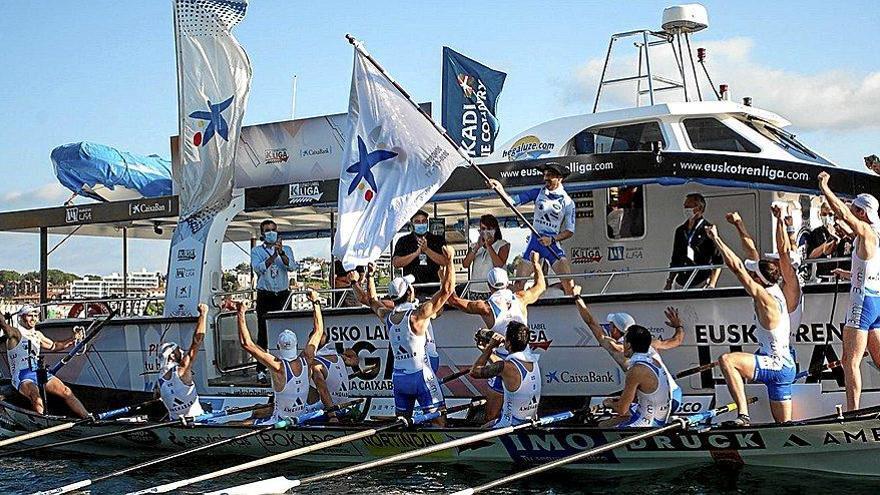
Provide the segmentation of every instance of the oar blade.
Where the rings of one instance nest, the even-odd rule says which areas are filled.
[[[291,480],[282,476],[278,477],[259,481],[206,493],[206,495],[247,495],[277,493],[283,493],[300,485],[300,480]]]
[[[51,427],[17,436],[0,441],[0,447],[4,447],[10,445],[24,441],[29,440],[72,428],[78,424],[78,422],[69,422],[67,423],[62,423]]]
[[[92,484],[92,480],[83,480],[78,482],[77,482],[53,489],[51,490],[36,492],[30,495],[58,495],[81,489],[89,486]]]

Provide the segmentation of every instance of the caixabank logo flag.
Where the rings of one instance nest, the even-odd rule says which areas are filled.
[[[511,161],[531,159],[536,159],[548,154],[555,148],[555,144],[550,142],[544,142],[536,136],[532,135],[528,135],[517,140],[509,149],[504,151],[502,155]]]

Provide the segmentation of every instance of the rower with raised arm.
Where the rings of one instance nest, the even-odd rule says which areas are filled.
[[[574,288],[575,302],[580,316],[592,333],[600,347],[606,350],[623,371],[628,371],[631,367],[632,363],[626,354],[625,334],[628,329],[636,324],[635,319],[627,313],[619,312],[611,313],[607,315],[608,324],[600,324],[594,316],[581,296],[581,287],[577,284]],[[684,340],[684,327],[677,308],[668,307],[663,311],[666,318],[665,324],[675,330],[672,337],[668,339],[652,339],[647,354],[659,364],[670,381],[669,386],[673,396],[672,412],[676,411],[682,402],[683,395],[680,387],[675,383],[673,375],[669,372],[658,351],[673,349],[681,345]]]
[[[759,347],[755,354],[732,352],[724,354],[718,360],[731,395],[738,406],[739,416],[733,423],[737,425],[747,425],[751,422],[743,382],[749,380],[765,384],[768,390],[771,411],[775,420],[780,423],[790,421],[792,384],[796,374],[795,365],[790,348],[790,331],[785,297],[778,283],[781,278],[779,266],[766,260],[757,261],[749,259],[744,262],[722,241],[714,225],[705,228],[708,237],[713,240],[721,253],[725,263],[742,284],[747,293],[753,300],[756,323],[755,334]]]
[[[677,406],[674,396],[674,388],[679,388],[657,355],[650,352],[653,338],[649,330],[641,325],[633,324],[627,330],[624,337],[624,354],[630,366],[626,369],[624,389],[619,397],[609,398],[604,401],[605,407],[613,409],[617,416],[603,422],[600,426],[615,426],[619,428],[658,427],[666,425],[671,415]]]
[[[777,253],[765,254],[763,258],[770,263],[777,266],[781,275],[781,281],[780,286],[786,302],[786,311],[789,319],[790,339],[796,335],[802,319],[804,298],[797,270],[800,260],[796,247],[787,231],[791,216],[785,216],[782,208],[777,205],[771,205],[771,211],[776,219],[775,237],[777,248]],[[756,262],[760,260],[761,256],[739,213],[734,211],[726,214],[727,221],[735,227],[737,231],[747,258]],[[790,346],[792,357],[796,362],[796,352],[794,347]]]
[[[505,269],[497,267],[490,270],[486,276],[490,294],[487,300],[470,300],[461,298],[453,293],[448,300],[449,305],[469,314],[479,315],[487,328],[503,337],[510,322],[517,322],[528,325],[528,306],[536,302],[546,290],[546,282],[538,253],[534,252],[531,255],[534,268],[533,277],[534,283],[530,288],[514,292],[510,288],[510,283]],[[490,391],[486,393],[487,402],[485,411],[486,421],[497,419],[500,413],[504,391],[500,377],[491,377],[488,381]],[[501,361],[506,354],[504,347],[496,346],[495,353],[490,356],[491,361]]]
[[[513,204],[519,205],[535,202],[533,225],[538,234],[532,233],[529,238],[529,242],[516,270],[517,277],[525,277],[534,269],[535,263],[528,263],[532,253],[537,252],[541,259],[547,260],[556,274],[567,275],[571,273],[571,265],[560,242],[573,237],[575,229],[575,203],[563,188],[563,181],[570,174],[570,170],[562,164],[552,162],[544,165],[539,169],[543,171],[545,186],[511,196],[506,193],[501,183],[494,179],[489,179],[486,185]],[[570,296],[574,283],[571,277],[561,277],[563,289]],[[518,289],[523,289],[523,282],[519,281],[516,285]]]
[[[205,303],[200,303],[198,307],[199,316],[190,346],[185,353],[175,342],[165,342],[160,348],[159,353],[163,361],[156,387],[156,391],[169,413],[169,418],[173,420],[183,417],[191,417],[200,415],[204,413],[200,403],[199,398],[193,378],[192,369],[206,334],[208,307]]]
[[[76,332],[68,339],[61,341],[53,341],[35,328],[39,318],[39,308],[26,304],[14,315],[18,323],[10,324],[0,316],[0,327],[6,335],[6,347],[12,386],[29,400],[34,411],[43,415],[45,408],[38,385],[37,364],[41,350],[54,351],[62,351],[73,347],[82,336],[82,331]],[[89,413],[67,385],[49,372],[47,381],[44,386],[46,393],[60,397],[74,414],[81,418],[87,418]]]
[[[295,419],[305,412],[308,401],[309,387],[315,355],[324,333],[324,327],[319,296],[316,291],[310,289],[307,296],[313,307],[313,330],[303,351],[298,353],[296,333],[286,328],[277,338],[278,355],[277,357],[253,342],[245,318],[247,307],[246,302],[239,303],[237,316],[239,341],[243,349],[269,370],[274,394],[274,408],[272,416],[267,419],[255,419],[253,424],[272,424],[282,419],[290,418]],[[329,408],[333,405],[323,381],[317,380],[316,385],[325,408]],[[334,418],[335,414],[330,413],[329,418]]]
[[[320,393],[322,388],[326,390],[333,405],[340,405],[349,401],[350,377],[347,368],[358,365],[358,356],[349,349],[341,354],[337,352],[333,344],[329,342],[329,334],[324,332],[317,351],[311,369],[310,381],[314,393],[310,392],[308,410],[312,412],[322,409],[325,405]]]
[[[505,331],[506,337],[498,333],[494,333],[471,368],[470,375],[476,378],[489,378],[496,377],[501,380],[503,388],[503,402],[500,416],[497,420],[488,422],[487,426],[494,428],[514,426],[532,421],[537,416],[541,393],[541,375],[537,356],[530,349],[528,345],[530,333],[528,326],[520,322],[510,321]],[[495,350],[504,343],[507,352],[505,358],[490,362]]]
[[[851,411],[859,408],[862,384],[860,367],[866,347],[876,365],[880,366],[880,291],[880,254],[877,249],[880,244],[880,216],[878,216],[878,200],[870,194],[858,194],[849,207],[835,195],[828,185],[830,177],[827,172],[820,172],[819,177],[819,187],[827,202],[837,218],[843,221],[855,233],[855,238],[850,271],[835,270],[836,273],[850,279],[850,299],[843,334],[843,352],[842,361],[846,386],[847,408]]]
[[[393,393],[397,415],[408,417],[412,415],[416,402],[424,413],[430,413],[441,409],[445,406],[439,382],[431,368],[426,349],[428,327],[432,318],[438,314],[454,290],[455,271],[453,262],[454,250],[449,246],[443,246],[444,264],[440,288],[431,298],[417,306],[412,305],[416,298],[416,293],[409,279],[400,276],[392,280],[388,288],[388,295],[392,300],[394,307],[389,309],[382,301],[375,297],[370,300],[370,307],[379,319],[385,323],[388,332],[389,344],[394,357],[394,369],[392,377]],[[446,422],[442,417],[435,423],[442,426]]]

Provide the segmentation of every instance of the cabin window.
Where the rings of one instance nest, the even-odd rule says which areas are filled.
[[[690,118],[683,121],[684,125],[693,148],[696,149],[731,152],[741,152],[754,153],[761,152],[759,148],[720,121],[714,118]]]
[[[585,130],[576,135],[574,139],[575,150],[579,154],[602,153],[630,151],[650,151],[653,144],[659,141],[665,148],[665,142],[658,122],[645,122],[636,124]]]
[[[643,237],[645,232],[644,185],[637,186],[607,187],[606,217],[607,237],[612,240],[639,238]]]
[[[761,120],[752,118],[746,119],[738,119],[752,129],[773,142],[782,148],[788,153],[796,158],[807,161],[823,165],[833,165],[815,153],[797,140],[794,135]]]

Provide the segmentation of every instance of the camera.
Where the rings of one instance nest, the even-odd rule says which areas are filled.
[[[495,332],[493,330],[484,328],[476,331],[474,338],[475,341],[478,346],[484,346],[488,344],[491,340]]]

